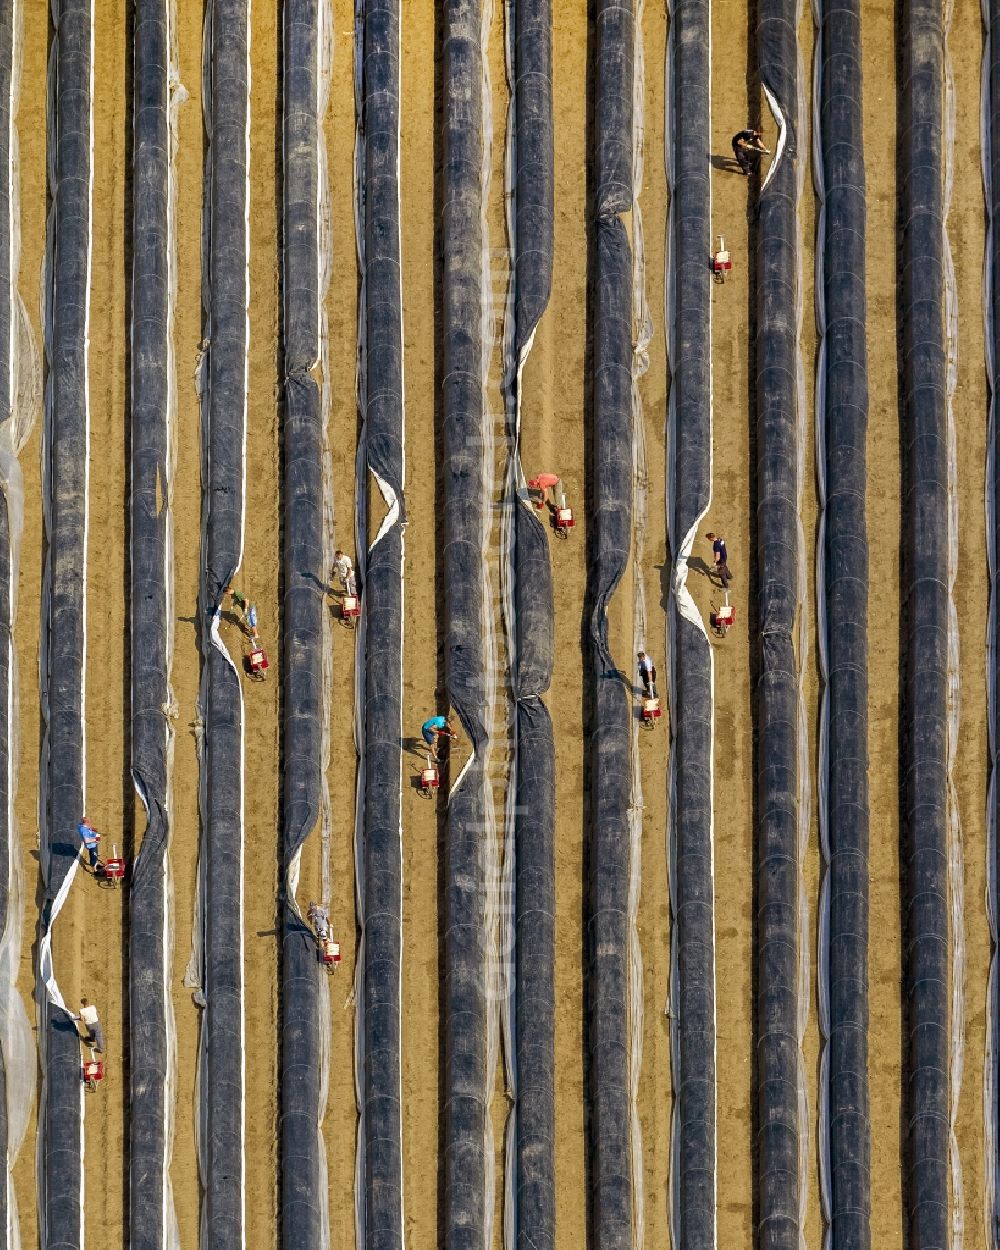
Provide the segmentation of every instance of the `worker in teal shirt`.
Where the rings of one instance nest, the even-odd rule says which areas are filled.
[[[438,742],[443,737],[452,740],[456,739],[456,735],[452,730],[450,721],[447,717],[439,715],[428,719],[422,726],[422,737],[426,744],[432,747],[436,759],[437,756]]]

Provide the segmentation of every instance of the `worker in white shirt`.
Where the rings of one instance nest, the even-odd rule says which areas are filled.
[[[80,1013],[72,1016],[72,1019],[81,1021],[87,1030],[85,1040],[97,1053],[103,1053],[105,1046],[103,1029],[98,1017],[97,1008],[84,996],[80,1001],[81,1005]]]
[[[307,918],[314,928],[318,939],[323,942],[331,936],[331,930],[327,908],[315,902],[310,902],[307,913]]]
[[[652,660],[644,651],[638,651],[638,671],[646,697],[656,697],[656,670]]]
[[[337,549],[335,552],[332,573],[339,578],[342,590],[345,594],[356,597],[357,594],[353,563],[350,558],[344,551]]]

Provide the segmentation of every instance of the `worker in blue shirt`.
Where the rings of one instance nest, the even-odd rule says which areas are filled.
[[[96,871],[99,862],[98,849],[101,836],[99,832],[94,829],[88,818],[84,817],[78,825],[78,832],[80,836],[83,849],[87,852],[89,859],[89,865],[92,871]]]
[[[453,741],[457,736],[452,730],[450,721],[447,717],[439,715],[431,718],[423,723],[421,732],[424,742],[432,748],[435,758],[437,758],[439,740],[443,737]]]
[[[708,531],[706,538],[713,542],[713,554],[715,571],[724,590],[728,589],[731,576],[728,566],[726,541],[723,536]]]

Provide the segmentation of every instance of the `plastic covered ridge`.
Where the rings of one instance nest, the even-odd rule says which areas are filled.
[[[943,16],[941,0],[907,0],[902,9],[902,88],[899,137],[899,185],[902,246],[899,295],[902,338],[903,501],[903,605],[905,648],[903,781],[904,785],[903,867],[905,907],[904,984],[906,1052],[905,1094],[907,1214],[910,1242],[915,1247],[946,1246],[948,1239],[948,995],[947,810],[948,498],[946,364],[944,336],[945,276],[943,258]]]
[[[443,10],[444,143],[443,148],[444,197],[441,218],[443,321],[443,424],[445,640],[445,681],[447,696],[469,738],[473,756],[449,792],[446,830],[444,929],[445,971],[443,994],[445,1070],[444,1113],[444,1243],[450,1250],[487,1243],[486,1170],[494,1165],[486,1150],[487,1101],[491,1087],[487,1069],[487,971],[488,944],[485,938],[487,835],[484,796],[484,755],[488,744],[486,674],[483,620],[483,448],[486,416],[482,384],[482,178],[483,148],[481,19],[478,0],[446,0]]]
[[[761,82],[779,112],[780,140],[760,196],[757,229],[756,382],[758,623],[759,655],[756,693],[757,741],[756,1042],[756,1142],[758,1237],[772,1250],[798,1250],[800,1233],[798,1082],[798,678],[794,642],[798,587],[797,236],[798,157],[796,126],[798,90],[795,4],[790,0],[762,0],[758,9],[757,48]]]
[[[712,654],[704,623],[687,587],[687,563],[697,529],[711,500],[712,448],[711,321],[711,278],[706,261],[711,249],[710,124],[710,5],[708,0],[675,0],[671,10],[670,61],[672,97],[669,102],[671,179],[670,290],[674,297],[670,317],[670,529],[675,558],[671,670],[673,745],[671,869],[676,930],[676,980],[672,988],[672,1037],[677,1095],[672,1181],[672,1219],[679,1245],[704,1250],[716,1245],[716,1073],[713,826],[712,757],[714,702]]]
[[[282,909],[281,1078],[281,1225],[283,1245],[319,1250],[329,1242],[322,1191],[327,1179],[320,1126],[326,1022],[320,1015],[325,1002],[313,933],[303,921],[295,895],[299,858],[305,841],[319,825],[322,815],[324,591],[328,569],[324,567],[323,409],[319,383],[311,372],[321,359],[321,287],[319,114],[325,11],[325,0],[285,0],[283,26],[283,237],[284,378],[282,515],[284,587],[282,610],[282,849],[284,869]]]
[[[201,604],[206,632],[201,700],[204,729],[203,776],[203,887],[204,945],[201,1098],[201,1144],[205,1189],[202,1217],[202,1245],[208,1250],[236,1250],[245,1244],[245,1103],[243,883],[244,859],[243,765],[244,735],[241,674],[219,635],[219,616],[223,595],[242,562],[244,528],[249,276],[249,0],[211,0],[206,41],[210,146],[208,160],[208,289],[205,296],[208,319],[207,395],[205,401],[206,477],[204,487],[205,533]]]
[[[865,273],[865,215],[860,0],[817,0],[816,80],[814,138],[820,149],[814,172],[821,208],[817,226],[817,322],[822,344],[816,384],[817,458],[822,516],[817,556],[820,660],[824,683],[820,738],[821,838],[827,869],[822,888],[819,933],[819,994],[821,1027],[825,1042],[821,1065],[820,1146],[825,1217],[829,1225],[831,1250],[862,1250],[870,1244],[870,1133],[868,1076],[868,645],[867,640],[869,559],[865,511],[868,398]]]
[[[80,843],[76,828],[84,812],[85,782],[84,710],[89,440],[88,345],[91,231],[93,18],[91,0],[62,0],[54,6],[54,46],[50,60],[54,116],[50,116],[52,220],[46,280],[46,346],[48,361],[46,462],[43,467],[46,490],[47,576],[44,596],[43,699],[47,714],[47,733],[43,749],[44,788],[42,861],[45,885],[38,973],[44,987],[39,1010],[44,1074],[41,1137],[41,1240],[44,1247],[83,1250],[83,1095],[79,1034],[63,1003],[52,962],[52,929],[76,873]]]
[[[363,637],[365,664],[363,683],[363,961],[360,996],[362,1129],[364,1205],[361,1243],[373,1250],[399,1250],[404,1240],[403,1217],[401,1065],[402,862],[401,785],[404,480],[404,415],[399,178],[400,75],[400,0],[363,0],[358,12],[361,23],[360,126],[362,298],[361,404],[364,419],[360,500],[381,498],[381,527],[367,551],[364,570]],[[359,535],[367,534],[367,516],[359,516]]]
[[[554,618],[549,539],[526,495],[519,450],[522,369],[550,296],[553,264],[554,178],[552,75],[552,14],[549,0],[514,0],[507,52],[511,96],[507,179],[509,191],[512,278],[506,335],[507,402],[512,444],[506,484],[508,565],[505,601],[515,709],[513,730],[515,762],[511,794],[513,838],[506,843],[505,858],[513,901],[514,943],[512,1041],[508,1054],[512,1109],[513,1161],[507,1178],[516,1250],[554,1250],[556,1225],[554,988],[555,946],[555,764],[552,720],[542,699],[552,680]]]
[[[146,813],[146,826],[131,876],[129,941],[130,1099],[129,1131],[130,1250],[171,1250],[179,1244],[168,1169],[173,1108],[173,1015],[168,997],[172,953],[167,852],[169,833],[169,774],[173,734],[169,714],[173,699],[169,683],[170,644],[172,637],[172,549],[170,507],[174,383],[171,330],[174,271],[171,190],[171,125],[172,57],[169,0],[137,0],[134,33],[134,135],[131,396],[131,736],[133,781]]]
[[[588,575],[591,710],[589,768],[591,826],[586,904],[587,938],[586,990],[590,1112],[588,1126],[593,1244],[601,1250],[624,1250],[632,1245],[633,1194],[629,1052],[629,892],[631,868],[630,805],[631,709],[628,688],[609,651],[607,607],[626,570],[631,547],[633,474],[632,386],[632,256],[623,216],[632,208],[634,13],[630,2],[599,0],[593,15],[596,53],[594,156],[597,184],[592,226],[595,267],[592,273],[593,343],[593,397],[590,474],[591,541]]]

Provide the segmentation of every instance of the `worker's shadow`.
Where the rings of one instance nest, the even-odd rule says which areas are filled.
[[[711,154],[710,161],[713,168],[722,172],[741,173],[741,167],[734,157],[720,154]]]
[[[714,579],[714,568],[708,565],[706,561],[700,556],[690,556],[687,561],[689,571],[694,571],[706,577],[712,582]]]
[[[404,752],[411,753],[418,756],[422,759],[431,752],[431,748],[423,741],[422,737],[405,737],[401,739],[401,747]]]
[[[244,619],[236,613],[227,609],[220,612],[220,618],[225,621],[237,627],[241,633],[249,636],[249,629]]]
[[[298,576],[305,580],[312,582],[323,595],[330,596],[341,596],[345,593],[340,585],[334,585],[326,582],[318,578],[310,571],[303,571],[298,573]]]

